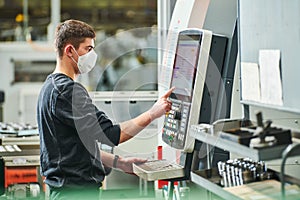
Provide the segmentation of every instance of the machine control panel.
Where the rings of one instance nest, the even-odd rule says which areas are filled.
[[[188,118],[190,107],[191,104],[189,103],[182,102],[175,99],[170,99],[172,102],[172,106],[171,110],[167,113],[165,118],[164,125],[163,134],[167,135],[168,137],[169,142],[174,146],[174,145],[179,147],[183,145],[184,143],[185,135],[186,129],[187,131]],[[174,141],[178,141],[175,144]]]
[[[172,103],[172,109],[165,115],[164,124],[162,131],[162,140],[172,147],[187,152],[191,152],[194,147],[194,139],[188,135],[190,125],[198,123],[201,103],[209,56],[210,47],[212,35],[210,31],[199,29],[187,29],[180,32],[179,33],[174,61],[170,87],[175,87],[169,98]]]

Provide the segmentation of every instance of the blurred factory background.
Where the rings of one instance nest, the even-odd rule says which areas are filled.
[[[54,16],[52,15],[54,12],[61,16],[59,20],[63,21],[67,19],[74,18],[87,22],[93,26],[96,30],[105,31],[106,34],[110,35],[114,35],[117,29],[129,29],[139,27],[150,27],[157,24],[157,1],[151,0],[118,0],[114,1],[106,0],[92,0],[86,1],[80,0],[76,1],[66,0],[62,1],[50,0],[41,1],[37,0],[0,0],[0,15],[1,23],[0,27],[1,31],[1,41],[24,41],[27,33],[31,33],[32,40],[41,41],[47,41],[47,30]],[[60,9],[55,11],[51,9]]]
[[[53,36],[55,27],[58,23],[67,19],[76,19],[84,21],[93,26],[97,33],[96,47],[95,49],[99,56],[97,65],[91,73],[79,77],[78,81],[82,82],[90,91],[126,91],[130,90],[141,91],[157,90],[157,65],[159,57],[158,46],[158,35],[157,31],[159,28],[162,36],[166,36],[166,28],[171,15],[171,11],[176,1],[136,0],[120,0],[112,1],[108,0],[72,1],[49,0],[45,1],[33,0],[0,0],[0,49],[1,67],[5,74],[1,72],[0,79],[1,88],[5,93],[6,99],[11,99],[3,105],[2,115],[5,121],[18,121],[29,123],[35,123],[34,105],[32,103],[35,99],[41,85],[45,78],[55,68],[55,54],[53,50]]]

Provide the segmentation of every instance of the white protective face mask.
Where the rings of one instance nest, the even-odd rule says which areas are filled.
[[[77,64],[76,61],[71,57],[75,63],[76,63],[81,74],[87,73],[93,69],[96,63],[98,57],[96,53],[93,49],[87,53],[81,56],[80,57],[75,49],[74,49],[76,53],[78,56],[78,60]]]

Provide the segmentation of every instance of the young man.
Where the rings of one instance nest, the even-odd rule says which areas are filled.
[[[55,35],[55,46],[57,53],[57,63],[54,72],[47,77],[39,95],[37,110],[37,117],[40,136],[40,150],[41,173],[45,178],[45,183],[50,187],[50,199],[97,199],[99,188],[106,174],[105,167],[111,167],[118,168],[128,173],[132,173],[132,163],[145,162],[145,159],[137,158],[122,158],[103,151],[99,150],[98,143],[114,146],[126,141],[133,137],[155,119],[163,115],[171,109],[171,102],[167,99],[173,90],[171,89],[156,102],[151,109],[131,120],[115,125],[112,122],[107,116],[94,105],[86,90],[81,84],[74,81],[79,74],[88,72],[95,66],[97,55],[94,51],[94,47],[95,33],[92,27],[83,22],[75,20],[68,20],[58,25]]]

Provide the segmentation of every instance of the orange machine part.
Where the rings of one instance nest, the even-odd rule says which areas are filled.
[[[4,170],[5,176],[4,185],[6,189],[9,185],[13,184],[22,183],[38,182],[38,174],[37,169],[34,165],[33,167],[5,167],[5,172]]]

